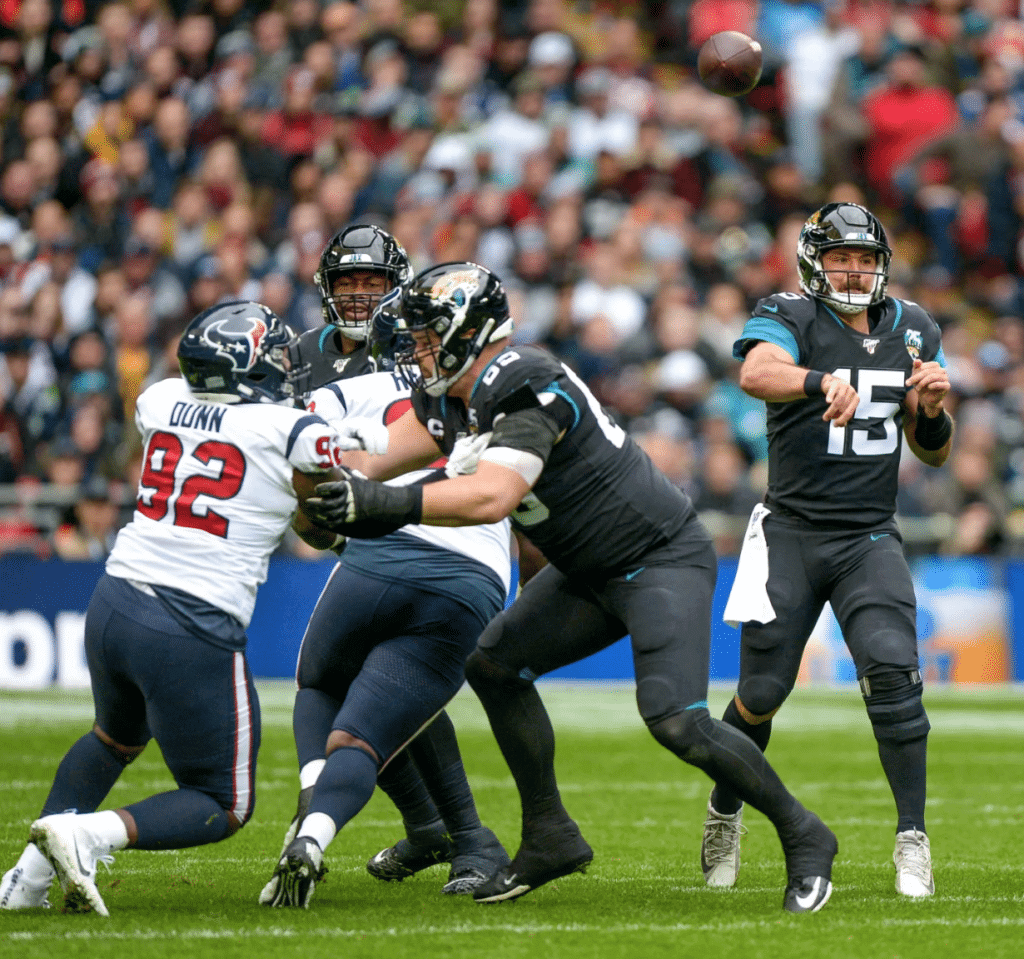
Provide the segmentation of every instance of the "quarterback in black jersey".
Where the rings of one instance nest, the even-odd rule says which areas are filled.
[[[925,831],[926,745],[930,726],[923,705],[916,637],[916,599],[894,517],[902,439],[923,463],[940,467],[949,454],[954,423],[942,407],[949,386],[937,323],[916,303],[885,296],[891,252],[882,224],[867,209],[851,203],[831,203],[810,216],[799,237],[798,256],[803,294],[782,293],[760,300],[735,347],[744,391],[768,403],[769,475],[767,495],[752,515],[725,620],[743,623],[738,691],[722,719],[766,748],[774,716],[794,686],[805,645],[826,602],[830,602],[852,656],[881,759],[897,808],[895,863],[897,892],[919,898],[934,894],[929,841]],[[709,885],[732,886],[738,873],[742,804],[734,789],[719,781],[709,800],[701,862]]]
[[[338,380],[391,368],[393,364],[388,349],[389,330],[372,330],[371,319],[380,300],[386,293],[410,279],[412,272],[409,259],[400,243],[389,233],[373,225],[358,224],[343,228],[331,239],[323,250],[314,280],[321,294],[324,326],[300,335],[296,354],[291,358],[296,386],[304,393]]]
[[[474,263],[446,263],[421,273],[403,290],[399,324],[414,340],[406,360],[415,382],[413,408],[389,428],[389,449],[383,457],[355,454],[349,465],[380,480],[434,459],[439,448],[463,464],[464,474],[420,487],[394,487],[354,474],[347,482],[321,486],[310,516],[316,524],[355,536],[378,536],[412,521],[444,526],[489,523],[509,516],[551,562],[526,584],[519,599],[487,626],[466,666],[466,678],[480,698],[519,790],[523,813],[522,843],[514,859],[473,894],[480,903],[512,899],[588,865],[594,854],[563,805],[554,776],[554,734],[533,680],[631,635],[639,711],[654,737],[673,753],[731,787],[773,821],[784,847],[788,878],[783,907],[792,912],[817,911],[831,894],[831,866],[838,847],[832,831],[788,792],[750,739],[710,717],[707,707],[711,607],[717,564],[710,540],[690,502],[608,416],[584,384],[570,369],[536,347],[508,345],[512,324],[504,290],[495,275]]]

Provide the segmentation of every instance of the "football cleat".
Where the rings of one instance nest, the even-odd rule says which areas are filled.
[[[323,853],[316,841],[309,837],[302,836],[294,839],[282,855],[271,879],[260,894],[259,902],[270,907],[292,907],[307,908],[318,883],[323,879],[328,870],[322,866]]]
[[[797,879],[791,879],[787,885],[785,893],[784,906],[785,910],[792,913],[815,912],[821,909],[829,899],[832,891],[832,882],[821,875],[809,878]]]
[[[805,810],[805,817],[798,830],[787,836],[780,835],[785,853],[788,881],[784,898],[784,907],[787,911],[797,913],[818,911],[826,904],[832,892],[831,873],[833,861],[838,852],[838,841],[834,834],[814,813]]]
[[[743,805],[733,814],[722,814],[715,810],[709,797],[707,808],[707,815],[704,824],[701,852],[701,864],[706,884],[712,887],[727,888],[735,885],[740,867],[740,838],[748,831],[742,824]]]
[[[464,895],[473,893],[498,871],[510,864],[510,858],[501,843],[489,828],[481,826],[464,835],[456,835],[456,845],[459,851],[451,861],[451,867],[447,883],[442,887],[442,893],[450,895]]]
[[[518,898],[553,880],[578,872],[584,873],[593,858],[593,851],[582,836],[576,823],[568,818],[556,826],[554,830],[545,830],[542,835],[531,834],[530,839],[525,841],[510,864],[499,871],[474,891],[474,901],[481,903],[495,903]]]
[[[53,867],[64,894],[64,912],[83,913],[93,911],[104,917],[110,915],[95,883],[97,862],[109,863],[113,861],[110,844],[82,825],[77,814],[59,814],[44,817],[32,823],[29,837]]]
[[[896,871],[895,887],[897,892],[907,897],[920,898],[934,895],[934,883],[930,851],[930,843],[927,835],[921,831],[912,829],[897,833],[893,859]]]
[[[5,873],[0,883],[0,910],[17,910],[33,908],[50,908],[51,904],[48,897],[49,889],[54,876],[42,883],[35,883],[26,877],[24,867],[16,866]]]
[[[294,817],[286,831],[281,852],[282,856],[297,835],[300,824],[308,813],[312,798],[314,785],[301,790],[298,797],[297,809]]]
[[[401,881],[424,869],[437,865],[452,862],[456,852],[456,847],[443,825],[439,823],[432,836],[424,837],[425,841],[415,844],[407,838],[403,838],[393,846],[380,851],[367,862],[366,869],[374,877],[383,881]]]

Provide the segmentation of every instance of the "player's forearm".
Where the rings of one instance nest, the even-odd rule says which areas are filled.
[[[764,362],[745,363],[741,369],[740,386],[749,395],[767,402],[786,402],[806,398],[805,383],[810,372],[807,368],[772,360]],[[825,374],[820,388],[823,392],[831,378],[830,374]]]
[[[459,477],[423,486],[423,503],[422,522],[428,525],[447,526],[479,525],[499,522],[509,515],[525,494],[525,490],[512,489],[512,484],[482,483],[476,475]]]
[[[919,426],[918,418],[924,415],[919,407],[916,411],[906,410],[904,416],[904,435],[912,452],[921,462],[933,467],[941,467],[946,461],[951,451],[955,423],[946,411],[940,410],[938,416],[930,419],[936,420],[940,417],[948,418],[950,426],[950,432],[949,436],[942,445],[935,449],[928,449],[922,446],[918,438]]]

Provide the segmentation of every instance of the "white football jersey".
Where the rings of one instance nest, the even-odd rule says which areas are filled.
[[[307,408],[331,424],[349,417],[371,418],[386,424],[392,423],[411,408],[411,388],[399,372],[381,372],[337,381],[313,391]],[[440,547],[461,553],[491,568],[508,589],[511,573],[510,548],[510,524],[507,519],[495,524],[458,527],[445,527],[425,525],[406,525],[402,531]],[[408,485],[435,472],[432,467],[408,473],[387,482],[394,485]],[[439,461],[432,466],[444,466],[445,459],[439,450]]]
[[[150,386],[137,400],[136,422],[145,443],[137,506],[131,522],[120,531],[105,567],[109,575],[183,590],[236,617],[247,628],[260,584],[266,580],[269,558],[290,525],[298,500],[292,485],[293,469],[305,473],[326,472],[340,461],[336,430],[305,410],[269,404],[226,404],[196,399],[183,379],[167,379]]]

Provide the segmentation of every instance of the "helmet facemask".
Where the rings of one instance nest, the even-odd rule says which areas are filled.
[[[313,279],[321,292],[322,310],[326,322],[333,324],[349,339],[362,342],[369,338],[371,318],[380,301],[395,285],[389,271],[354,264],[347,267],[336,267],[325,271],[320,269]],[[386,284],[381,292],[335,292],[335,286],[343,276],[357,272],[371,273],[384,277]]]
[[[407,254],[398,241],[388,233],[373,225],[354,225],[340,230],[328,243],[322,253],[314,281],[321,295],[321,308],[325,322],[336,326],[346,338],[362,342],[369,338],[371,318],[383,295],[408,280],[412,272]],[[385,281],[378,292],[336,292],[337,283],[345,276],[359,272],[383,276]]]

